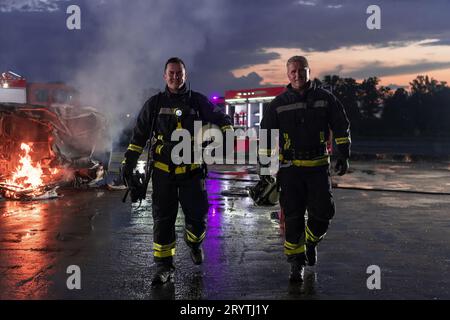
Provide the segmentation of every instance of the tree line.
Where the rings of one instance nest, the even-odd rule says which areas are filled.
[[[336,75],[327,75],[322,80],[314,79],[317,84],[331,91],[343,104],[351,124],[352,135],[363,137],[379,136],[394,137],[450,137],[450,89],[445,81],[438,81],[427,76],[420,75],[411,81],[409,91],[403,88],[398,88],[394,90],[389,87],[379,85],[380,79],[376,77],[370,77],[359,82],[352,78],[342,78]]]

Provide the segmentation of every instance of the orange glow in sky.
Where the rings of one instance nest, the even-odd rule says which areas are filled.
[[[380,85],[388,85],[393,84],[406,87],[418,74],[427,75],[441,81],[446,81],[450,84],[450,46],[442,45],[428,45],[438,40],[432,39],[427,39],[419,42],[401,43],[390,43],[387,47],[364,46],[358,46],[344,47],[326,52],[312,51],[308,52],[300,49],[272,48],[264,48],[262,52],[275,52],[281,56],[264,64],[260,64],[233,70],[234,76],[238,77],[245,76],[252,72],[256,72],[263,78],[261,85],[273,84],[278,85],[284,85],[288,83],[286,74],[285,63],[292,55],[304,55],[308,58],[311,70],[311,76],[320,78],[328,74],[337,74],[342,77],[350,76],[360,81],[370,76],[378,76],[381,80]],[[362,76],[355,76],[362,73],[357,71],[364,68],[370,69]],[[411,70],[409,66],[418,66],[425,64],[422,68]]]

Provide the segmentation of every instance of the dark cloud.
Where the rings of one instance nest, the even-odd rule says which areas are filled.
[[[445,69],[450,68],[450,62],[433,62],[421,60],[413,64],[394,66],[393,67],[384,65],[381,62],[377,61],[368,65],[348,73],[341,73],[341,76],[351,77],[360,79],[375,76],[379,77],[397,75],[406,74],[421,73],[433,70]]]
[[[0,13],[0,27],[8,32],[1,32],[0,69],[12,69],[34,80],[72,80],[103,92],[125,90],[131,98],[147,87],[162,87],[162,65],[169,56],[179,55],[187,61],[192,86],[206,93],[241,87],[258,86],[262,78],[255,73],[242,78],[235,78],[230,71],[255,64],[262,64],[277,57],[275,53],[267,53],[261,50],[270,47],[293,48],[313,51],[327,51],[345,46],[370,44],[378,47],[391,46],[393,41],[398,45],[427,38],[442,39],[441,44],[449,44],[450,22],[448,18],[450,2],[442,0],[428,2],[400,0],[394,1],[388,0],[376,1],[382,11],[382,30],[371,31],[366,28],[366,9],[373,1],[327,0],[290,1],[268,0],[195,0],[191,1],[171,0],[144,1],[94,0],[70,1],[70,4],[79,4],[82,10],[82,31],[68,31],[65,27],[66,14],[64,1],[22,1],[58,5],[59,10],[50,12],[22,12],[15,10]],[[378,71],[389,71],[381,66]],[[137,103],[131,99],[129,105]]]

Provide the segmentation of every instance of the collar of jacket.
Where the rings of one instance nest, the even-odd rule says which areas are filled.
[[[291,87],[293,86],[290,84],[286,86],[289,93],[303,98],[304,97],[306,96],[308,92],[313,90],[317,87],[316,86],[311,80],[309,80],[306,85],[306,87],[302,94],[297,90]]]
[[[179,90],[178,93],[172,93],[169,89],[167,85],[166,84],[165,90],[165,94],[170,98],[180,98],[186,95],[188,92],[186,85],[185,83]]]

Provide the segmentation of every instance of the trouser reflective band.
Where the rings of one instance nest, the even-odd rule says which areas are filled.
[[[153,242],[154,256],[160,258],[170,257],[175,255],[175,248],[176,242],[174,241],[173,243],[165,245],[158,244]]]
[[[163,171],[170,173],[169,165],[166,164],[158,161],[155,161],[154,163],[154,167]],[[187,172],[187,166],[177,166],[175,169],[175,174],[183,174]],[[188,165],[190,170],[192,170],[200,168],[200,165],[198,164],[191,164],[189,165]]]
[[[295,166],[306,167],[311,167],[322,166],[326,165],[330,163],[329,157],[330,156],[326,155],[322,158],[321,158],[313,160],[293,160],[292,162]]]
[[[196,236],[190,231],[186,229],[185,230],[186,234],[186,238],[188,242],[195,243],[200,243],[205,237],[206,233],[204,232],[198,237]]]
[[[321,241],[325,235],[326,233],[319,237],[314,235],[311,230],[310,230],[308,226],[306,226],[306,238],[307,242],[317,243]]]
[[[292,255],[299,254],[305,252],[305,247],[304,243],[294,244],[287,241],[285,241],[284,244],[284,253],[287,255]]]

